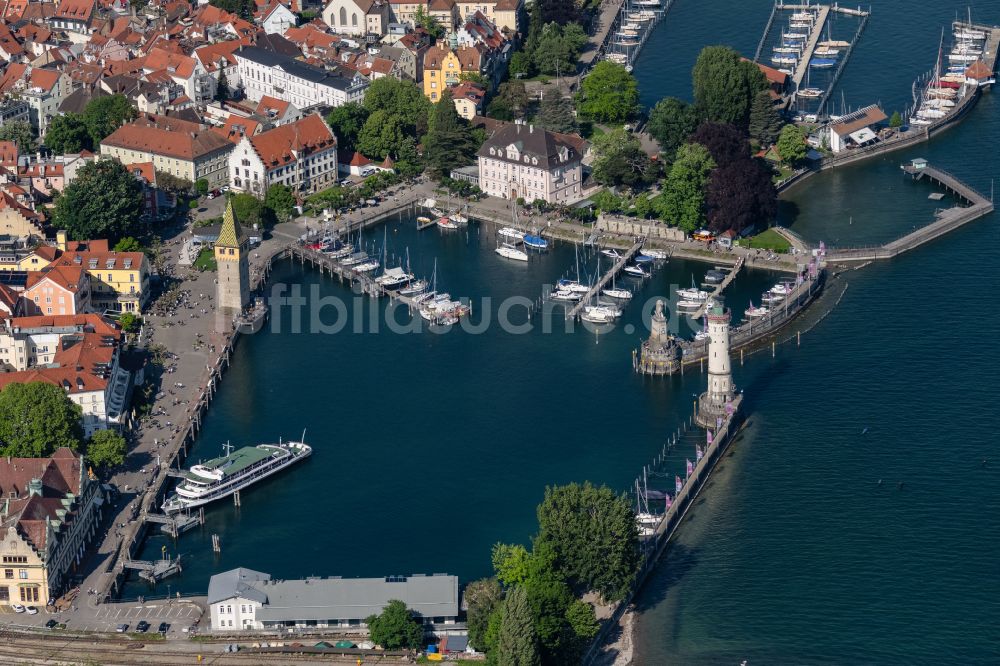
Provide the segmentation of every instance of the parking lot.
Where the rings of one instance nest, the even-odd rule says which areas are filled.
[[[84,608],[60,612],[49,612],[42,608],[38,614],[16,613],[9,607],[0,607],[0,625],[15,627],[41,628],[51,619],[66,624],[66,628],[78,631],[113,632],[122,624],[129,624],[127,632],[134,632],[137,623],[143,619],[151,625],[149,631],[156,632],[161,622],[170,624],[169,634],[181,635],[184,629],[199,622],[203,612],[199,605],[185,601],[172,601],[158,600],[140,604],[135,602],[125,603],[103,604],[94,609]]]

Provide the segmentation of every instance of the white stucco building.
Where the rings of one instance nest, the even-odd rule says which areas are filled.
[[[333,186],[337,179],[337,140],[323,119],[317,114],[311,114],[295,122],[280,126],[254,136],[244,136],[230,156],[230,181],[233,188],[263,196],[270,185],[281,184],[298,191],[314,192]]]
[[[554,133],[525,124],[509,124],[497,130],[483,145],[478,152],[479,186],[486,194],[507,199],[521,198],[529,202],[539,199],[555,204],[571,203],[582,198],[582,160],[587,143],[579,136]]]
[[[362,101],[369,82],[365,76],[348,70],[329,71],[259,47],[249,47],[235,53],[240,79],[248,99],[255,102],[266,96],[290,102],[299,110],[307,110],[321,105],[332,106],[341,106],[347,103]]]

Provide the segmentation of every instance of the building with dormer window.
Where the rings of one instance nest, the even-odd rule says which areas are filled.
[[[335,184],[337,177],[337,141],[329,127],[318,114],[312,114],[300,120],[283,125],[254,136],[244,136],[230,156],[230,182],[234,189],[249,192],[263,197],[270,185],[279,184],[288,186],[297,191],[315,192]]]
[[[487,195],[514,200],[522,197],[525,201],[543,200],[554,205],[572,203],[582,198],[582,182],[583,178],[582,159],[587,149],[587,143],[580,136],[556,133],[520,123],[502,126],[485,142],[478,152],[479,186]]]

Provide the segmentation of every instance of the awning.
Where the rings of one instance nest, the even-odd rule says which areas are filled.
[[[876,138],[876,134],[869,128],[863,128],[849,134],[850,138],[858,144],[863,144]]]

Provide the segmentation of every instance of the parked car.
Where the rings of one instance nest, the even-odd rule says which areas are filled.
[[[19,604],[13,604],[12,607],[15,613],[23,613],[25,612],[25,608],[23,605]]]
[[[122,623],[124,624],[119,624],[116,628],[116,632],[119,633],[124,633],[128,631],[129,625],[126,623]]]
[[[48,629],[52,629],[56,627],[58,623],[55,619],[51,619],[46,622],[45,627]]]
[[[219,189],[215,189],[211,191],[210,191],[207,196],[208,199],[213,199],[221,195],[222,193]]]
[[[170,628],[170,624],[166,622],[161,622],[159,625],[158,632],[162,634],[164,634],[168,632]]]
[[[37,607],[31,606],[29,606],[25,609],[27,614],[32,615],[38,614],[39,611],[38,611]]]
[[[137,623],[136,628],[136,632],[143,633],[147,632],[150,627],[150,623],[144,620],[142,620]]]

